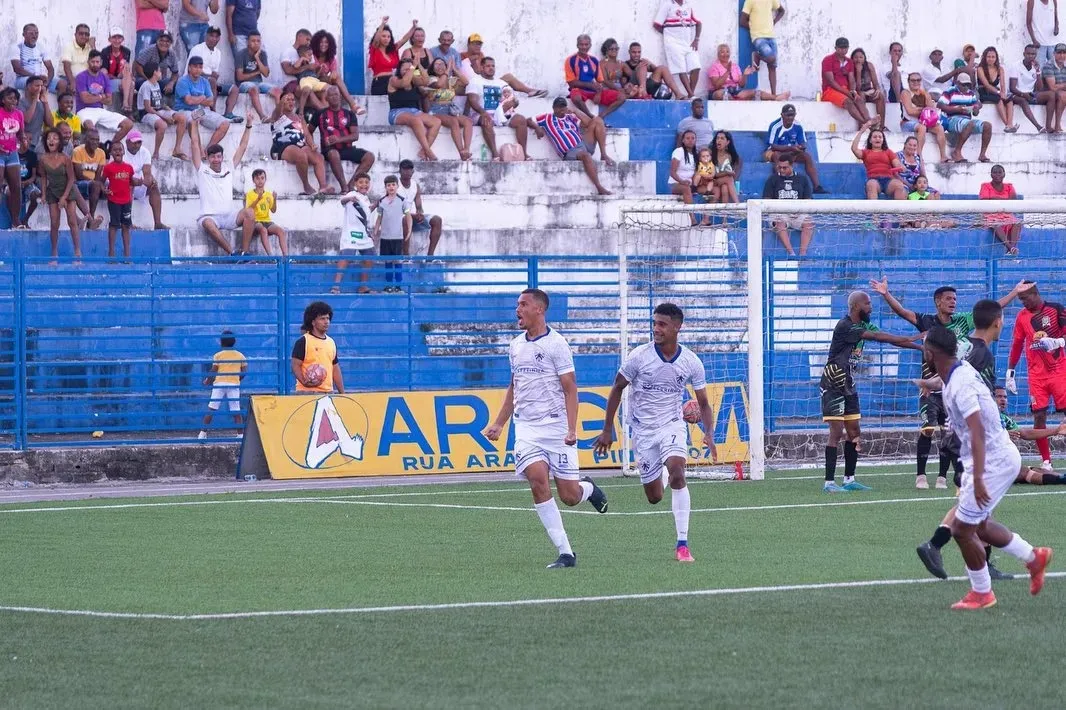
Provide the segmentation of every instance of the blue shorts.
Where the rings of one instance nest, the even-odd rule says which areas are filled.
[[[412,212],[412,233],[421,232],[429,232],[431,228],[430,222],[436,216],[429,214],[423,214],[423,219],[421,222],[414,220],[414,215]]]
[[[208,23],[191,22],[179,24],[179,33],[185,46],[187,52],[191,50],[196,45],[204,42],[209,25]]]
[[[423,112],[419,109],[413,108],[398,108],[396,109],[390,109],[388,116],[388,121],[389,125],[396,125],[396,120],[399,116],[407,114],[419,114]]]
[[[89,199],[91,192],[91,188],[95,181],[91,180],[76,180],[76,187],[78,191],[82,196],[84,198]]]
[[[567,151],[562,157],[563,160],[578,160],[580,155],[584,153],[591,155],[595,149],[595,144],[588,141],[586,141]]]
[[[752,44],[753,50],[760,55],[761,59],[771,62],[776,61],[777,47],[775,39],[771,38],[761,38],[753,40]]]
[[[21,167],[21,163],[18,150],[4,154],[0,154],[0,167],[8,168],[13,166],[17,167]]]
[[[247,81],[239,83],[239,93],[246,94],[251,92],[253,88],[258,90],[261,94],[268,94],[276,88],[274,85],[264,81]],[[229,90],[229,85],[224,89],[226,94]],[[219,93],[222,93],[221,88]]]
[[[164,30],[151,29],[136,31],[135,48],[133,55],[134,58],[138,57],[147,48],[155,44]]]
[[[981,119],[962,116],[951,116],[946,118],[945,125],[946,129],[951,133],[956,134],[961,134],[972,123],[974,132],[981,132],[986,122]]]
[[[886,178],[882,177],[880,178],[869,178],[874,180],[878,183],[880,191],[886,194],[888,193],[888,187],[890,183],[894,178]]]

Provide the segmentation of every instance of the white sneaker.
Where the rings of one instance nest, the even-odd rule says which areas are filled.
[[[199,433],[197,438],[200,440],[204,440],[208,437],[206,431],[201,430]]]
[[[235,437],[239,440],[243,439],[243,434],[242,432],[238,432]]]
[[[935,484],[936,489],[946,490],[948,488],[947,479],[943,477],[938,477]]]
[[[1052,463],[1049,459],[1042,462],[1040,469],[1047,471],[1053,471]]]
[[[924,475],[916,475],[915,489],[926,490],[929,488],[927,476],[923,474]]]

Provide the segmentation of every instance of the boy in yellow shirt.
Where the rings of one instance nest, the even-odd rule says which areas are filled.
[[[277,194],[273,191],[269,192],[265,191],[266,177],[266,170],[256,169],[252,174],[254,189],[247,192],[245,200],[246,207],[254,209],[256,222],[254,233],[258,234],[265,254],[271,255],[269,235],[277,236],[281,256],[287,256],[288,248],[286,231],[280,226],[274,223],[271,216],[277,212]]]
[[[231,330],[223,330],[219,344],[223,348],[213,356],[213,362],[210,373],[203,379],[203,386],[212,386],[211,397],[208,406],[210,411],[204,416],[203,429],[199,432],[198,439],[203,440],[207,438],[207,429],[211,423],[214,412],[219,410],[223,401],[228,400],[229,411],[234,414],[234,421],[238,429],[238,439],[242,436],[240,430],[242,426],[240,384],[247,371],[247,362],[245,356],[235,348],[236,340]]]

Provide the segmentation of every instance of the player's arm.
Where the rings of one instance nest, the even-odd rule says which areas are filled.
[[[484,433],[489,440],[496,441],[499,437],[505,424],[512,417],[514,406],[514,382],[512,378],[505,395],[504,401],[494,423],[487,428]]]
[[[576,373],[572,370],[559,376],[560,383],[564,394],[565,405],[567,421],[567,433],[564,439],[564,443],[569,446],[575,444],[577,439],[576,433],[577,427],[578,399],[578,391],[576,383]]]
[[[1005,377],[1005,388],[1012,394],[1017,394],[1017,388],[1015,376],[1015,368],[1020,360],[1026,339],[1026,335],[1022,326],[1022,315],[1026,312],[1024,311],[1016,317],[1012,333],[1012,341],[1008,359],[1008,366]]]
[[[713,462],[717,463],[718,455],[714,440],[714,434],[715,424],[713,411],[706,394],[706,388],[702,387],[697,389],[694,389],[696,400],[700,407],[704,434],[703,439],[703,444],[709,449]]]
[[[338,394],[343,394],[345,390],[344,385],[341,367],[339,361],[335,360],[332,366],[332,374],[334,386]]]
[[[218,364],[214,363],[211,367],[207,376],[204,378],[203,383],[204,386],[211,386],[213,383],[218,371]]]
[[[1001,307],[1005,308],[1016,298],[1023,292],[1028,290],[1036,285],[1035,282],[1031,282],[1023,279],[1012,290],[997,301]]]
[[[623,391],[629,385],[629,381],[622,374],[618,373],[608,397],[605,412],[604,428],[594,444],[594,450],[597,455],[606,455],[614,442],[614,424],[621,401]]]
[[[982,506],[987,505],[991,500],[985,488],[983,480],[985,465],[985,430],[981,418],[980,410],[976,409],[967,416],[965,420],[970,433],[972,456],[972,474],[975,502]]]
[[[1056,429],[1049,428],[1039,429],[1018,429],[1010,433],[1012,438],[1017,438],[1028,441],[1035,441],[1050,438],[1057,436],[1066,436],[1066,422],[1062,422]]]
[[[866,330],[861,333],[861,339],[880,342],[889,344],[906,349],[922,350],[922,346],[912,341],[910,336],[897,335],[880,331]]]
[[[934,377],[926,379],[917,379],[913,382],[918,386],[920,390],[924,390],[923,393],[931,391],[941,391],[943,388],[943,381],[939,375],[935,375]]]
[[[880,281],[870,280],[870,288],[882,296],[894,313],[908,322],[917,327],[917,315],[912,311],[904,307],[902,303],[891,294],[888,288],[888,280],[886,276]]]

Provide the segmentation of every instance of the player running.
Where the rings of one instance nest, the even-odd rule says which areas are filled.
[[[926,471],[927,463],[932,446],[932,434],[939,430],[942,434],[939,450],[939,471],[935,485],[936,489],[947,489],[947,471],[954,466],[956,477],[961,473],[961,465],[956,457],[951,456],[950,452],[958,447],[942,438],[946,430],[944,410],[940,391],[922,393],[919,398],[919,414],[921,421],[917,446],[917,466],[915,487],[919,489],[929,489]],[[936,310],[935,314],[920,313],[909,310],[889,292],[887,276],[880,281],[870,281],[871,288],[883,297],[894,313],[916,327],[919,332],[925,332],[935,325],[942,325],[953,332],[965,349],[967,342],[964,338],[974,330],[974,319],[972,313],[956,313],[957,303],[957,292],[953,286],[941,286],[934,291],[933,300]],[[1009,293],[998,300],[1000,307],[1007,307],[1028,285],[1023,280]],[[934,375],[929,364],[922,362],[922,380],[931,379]],[[960,356],[965,357],[965,352],[959,352]]]
[[[688,546],[688,529],[691,507],[690,493],[685,478],[685,468],[688,457],[688,427],[682,415],[682,401],[686,386],[691,384],[700,408],[704,434],[703,444],[709,451],[713,461],[718,460],[715,446],[713,413],[707,399],[704,366],[697,355],[676,341],[684,319],[682,310],[673,303],[662,303],[655,308],[653,314],[653,341],[636,347],[624,360],[607,400],[604,428],[595,443],[595,451],[603,456],[609,451],[614,440],[614,424],[623,391],[628,385],[634,384],[627,410],[646,498],[652,504],[658,504],[663,498],[662,472],[664,464],[668,472],[672,509],[677,537],[675,555],[678,562],[694,562]]]
[[[854,290],[848,297],[848,314],[837,323],[834,329],[828,355],[820,381],[821,403],[823,420],[829,423],[829,434],[825,452],[825,492],[862,491],[871,489],[855,480],[860,432],[860,404],[852,373],[852,365],[861,360],[865,342],[869,340],[886,343],[908,349],[922,349],[905,336],[882,332],[870,322],[872,306],[868,293]],[[842,488],[835,483],[835,473],[838,455],[838,443],[844,438],[845,478]]]
[[[1027,360],[1029,394],[1035,429],[1044,429],[1047,425],[1047,414],[1052,398],[1059,413],[1066,413],[1066,356],[1062,353],[1066,342],[1066,310],[1061,304],[1044,302],[1035,284],[1026,282],[1020,297],[1023,307],[1015,321],[1005,383],[1012,395],[1017,393],[1015,370],[1024,350]],[[1042,468],[1052,470],[1050,445],[1046,438],[1036,442],[1042,458]]]
[[[929,360],[944,383],[943,398],[950,428],[960,440],[964,470],[958,502],[951,528],[952,535],[960,547],[971,583],[971,591],[951,608],[965,610],[992,607],[996,601],[981,540],[1001,549],[1025,563],[1030,573],[1030,593],[1036,596],[1043,587],[1045,570],[1054,555],[1050,547],[1034,548],[1022,538],[991,518],[993,510],[1012,485],[1021,467],[1020,454],[1000,423],[998,410],[987,385],[972,366],[956,357],[958,346],[957,337],[944,326],[935,326],[925,335],[924,358]]]
[[[580,476],[578,464],[577,434],[578,393],[572,352],[566,340],[557,332],[546,325],[545,314],[549,305],[549,296],[541,289],[529,288],[520,293],[516,310],[518,325],[524,332],[513,339],[509,346],[509,358],[512,376],[503,404],[494,422],[484,433],[491,441],[498,440],[506,423],[513,415],[515,431],[514,453],[516,474],[524,476],[529,483],[537,513],[559,555],[555,562],[548,565],[549,569],[575,567],[576,558],[563,525],[561,514],[551,491],[550,478],[554,476],[559,497],[569,507],[588,500],[598,512],[605,513],[608,508],[607,497],[591,478]]]

